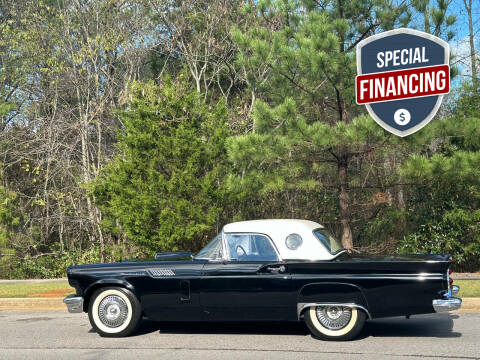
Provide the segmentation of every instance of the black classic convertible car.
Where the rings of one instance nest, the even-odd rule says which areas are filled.
[[[420,255],[389,257],[352,256],[343,249],[340,242],[318,223],[301,220],[255,220],[227,224],[216,237],[197,254],[185,252],[160,253],[151,261],[72,266],[67,271],[70,285],[76,289],[76,294],[63,299],[70,312],[88,312],[91,325],[102,336],[125,336],[133,333],[143,316],[156,321],[247,321],[251,320],[304,321],[315,337],[328,340],[346,340],[356,338],[367,319],[448,311],[460,308],[462,300],[453,296],[459,291],[449,276],[449,255]]]

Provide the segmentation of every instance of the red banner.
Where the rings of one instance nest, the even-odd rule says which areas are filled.
[[[356,76],[356,100],[357,104],[364,104],[419,97],[444,94],[449,93],[450,89],[450,76],[449,65],[440,65],[436,66],[432,66],[415,68],[404,70],[393,71],[364,74]]]

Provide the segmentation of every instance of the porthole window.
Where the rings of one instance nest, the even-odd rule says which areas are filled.
[[[288,235],[286,239],[286,244],[287,248],[291,250],[295,250],[301,246],[303,241],[301,236],[297,234],[293,233],[293,234]]]

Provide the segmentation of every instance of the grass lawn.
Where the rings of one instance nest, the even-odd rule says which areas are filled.
[[[459,294],[456,296],[463,297],[480,297],[480,280],[454,280],[454,285],[458,285],[460,288]]]
[[[75,290],[66,282],[47,282],[37,283],[15,284],[0,284],[0,298],[32,297],[63,297],[67,295],[75,293]]]
[[[69,286],[70,285],[66,282],[50,282],[19,284],[0,284],[0,298],[31,297],[63,297],[70,294],[74,294],[75,290]],[[480,297],[480,280],[455,280],[454,283],[460,287],[459,297]]]

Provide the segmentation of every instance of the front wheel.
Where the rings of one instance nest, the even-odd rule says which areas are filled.
[[[305,315],[305,321],[313,336],[325,340],[352,340],[359,334],[363,327],[366,317],[365,313],[361,310],[356,308],[344,306],[330,305],[328,306],[313,306],[306,310]]]
[[[141,318],[141,307],[139,302],[133,293],[124,288],[116,287],[109,287],[99,289],[93,294],[89,305],[89,309],[88,313],[90,322],[95,331],[102,336],[109,337],[121,337],[130,335],[135,331]]]

